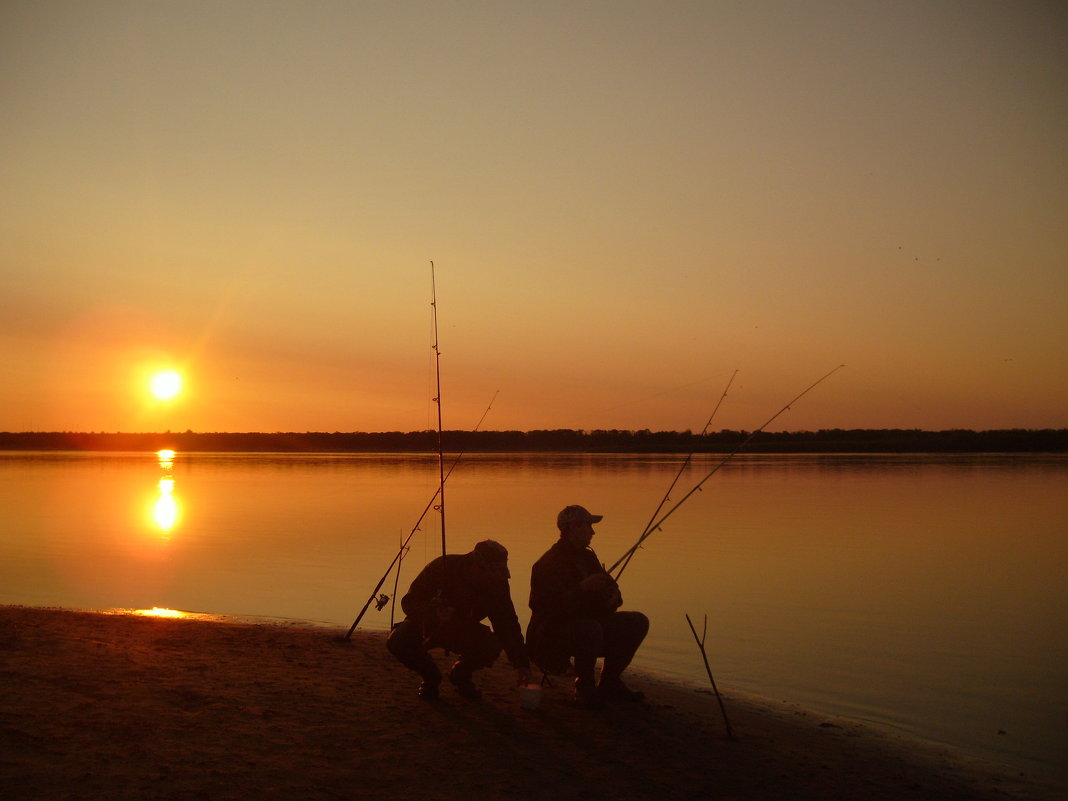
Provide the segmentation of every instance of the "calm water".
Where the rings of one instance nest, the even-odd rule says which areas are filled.
[[[1031,776],[1068,782],[1068,459],[1057,456],[804,456],[739,456],[695,494],[639,552],[622,578],[625,607],[647,611],[654,627],[637,663],[649,670],[707,685],[702,662],[683,615],[708,620],[708,650],[718,684],[876,723],[1016,766]],[[377,455],[177,455],[172,462],[150,454],[0,453],[0,603],[95,608],[169,608],[202,612],[309,619],[348,627],[436,488],[437,457]],[[446,487],[450,551],[467,551],[478,539],[497,538],[512,551],[513,597],[525,625],[529,566],[555,539],[555,512],[575,502],[605,516],[592,545],[609,564],[635,542],[682,460],[676,456],[470,456],[461,463]],[[440,547],[438,520],[432,512],[412,541],[401,582],[403,588]],[[681,483],[677,499],[719,460],[712,456],[696,462]],[[365,617],[364,628],[388,628],[389,607]]]

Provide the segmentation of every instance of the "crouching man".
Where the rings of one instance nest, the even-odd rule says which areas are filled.
[[[442,675],[428,651],[436,647],[458,654],[448,678],[462,697],[480,699],[481,693],[473,681],[473,672],[492,665],[503,648],[517,672],[518,683],[524,684],[530,681],[529,662],[516,612],[510,595],[507,550],[496,541],[486,540],[478,543],[470,553],[444,555],[430,562],[414,580],[400,604],[407,618],[394,627],[387,641],[388,650],[404,665],[423,677],[418,693],[423,699],[432,700],[438,698]],[[480,622],[488,617],[493,630]]]
[[[527,632],[527,645],[534,661],[548,673],[563,673],[570,659],[574,657],[575,700],[582,705],[598,706],[607,701],[641,701],[644,694],[626,687],[621,676],[648,632],[649,620],[642,612],[618,611],[622,601],[618,586],[589,546],[594,533],[593,524],[601,521],[604,516],[591,514],[583,506],[573,505],[563,509],[557,517],[560,538],[532,567],[530,602],[532,613]],[[604,657],[599,682],[594,680],[597,657]]]

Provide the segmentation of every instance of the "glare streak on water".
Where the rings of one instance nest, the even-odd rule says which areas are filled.
[[[635,665],[705,686],[708,680],[684,615],[708,620],[707,648],[717,683],[884,725],[1014,765],[1029,774],[1068,783],[1068,498],[1068,460],[1064,456],[756,455],[735,458],[672,516],[636,555],[622,579],[625,606],[649,613],[653,627]],[[0,453],[0,602],[103,609],[155,609],[323,621],[347,628],[437,487],[436,455]],[[483,538],[499,539],[511,550],[512,590],[521,621],[526,623],[529,566],[555,539],[555,512],[578,502],[605,516],[591,545],[609,565],[635,542],[683,459],[679,456],[481,455],[466,457],[449,482],[450,551],[464,551]],[[413,538],[400,581],[401,591],[440,547],[437,517],[431,512]],[[676,501],[721,458],[698,456],[674,493]],[[391,611],[371,608],[363,627],[388,629]],[[393,576],[381,589],[393,594]]]

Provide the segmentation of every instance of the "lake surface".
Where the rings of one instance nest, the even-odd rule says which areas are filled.
[[[683,616],[708,622],[707,650],[718,684],[874,723],[1014,766],[1031,776],[1068,783],[1068,462],[1065,456],[939,455],[753,455],[734,458],[649,538],[622,576],[624,607],[645,610],[653,624],[636,666],[707,687],[701,656]],[[425,455],[207,454],[0,453],[0,603],[99,609],[156,607],[217,614],[283,617],[349,626],[437,488],[437,458]],[[555,514],[573,502],[605,516],[591,545],[609,565],[635,543],[683,460],[679,455],[481,455],[464,457],[446,487],[448,550],[461,553],[483,538],[498,539],[510,549],[513,599],[525,627],[530,564],[556,539]],[[432,510],[411,540],[400,591],[440,549],[439,518]],[[696,458],[672,496],[677,501],[722,458]],[[387,629],[389,606],[370,610],[361,628]],[[392,575],[382,590],[393,595]]]

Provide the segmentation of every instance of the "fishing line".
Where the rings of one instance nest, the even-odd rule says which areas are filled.
[[[843,368],[845,364],[840,364],[805,389],[769,418],[765,423],[755,430],[736,448],[726,456],[661,517],[647,527],[636,543],[607,570],[610,574],[619,569],[613,577],[617,582],[626,565],[648,537],[654,532],[660,529],[661,525],[682,505],[696,492],[701,490],[702,486],[706,482],[749,443],[752,439],[809,392],[839,370]]]
[[[446,498],[444,489],[445,475],[442,421],[441,383],[440,361],[441,355],[439,344],[438,319],[436,288],[436,277],[434,264],[431,260],[432,296],[431,301],[434,337],[433,348],[435,359],[436,394],[433,400],[437,406],[437,431],[439,471],[439,504],[437,508],[440,514],[441,534],[441,548],[442,556],[446,556]]]
[[[639,543],[646,537],[652,528],[657,516],[666,503],[670,500],[670,494],[689,465],[694,454],[693,449],[686,457],[668,488],[665,492],[643,531]],[[701,431],[699,436],[705,436],[717,412],[728,393],[739,371],[735,369],[731,375],[720,397]],[[619,571],[620,575],[624,570],[637,549],[632,549],[628,554]]]

